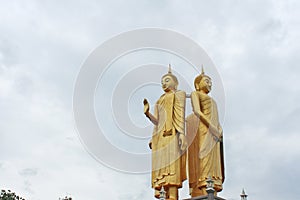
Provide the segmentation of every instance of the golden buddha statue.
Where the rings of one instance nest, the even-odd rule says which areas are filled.
[[[206,181],[210,176],[214,182],[215,196],[217,192],[222,191],[222,185],[224,181],[224,170],[223,147],[222,136],[223,138],[223,131],[219,123],[218,112],[216,102],[208,94],[211,90],[212,85],[211,78],[205,74],[202,68],[202,73],[194,79],[194,84],[196,91],[191,92],[191,101],[193,113],[187,117],[187,139],[189,144],[188,151],[188,159],[189,181],[190,193],[192,197],[206,195]]]
[[[148,101],[144,98],[144,113],[154,125],[153,135],[149,145],[152,150],[152,186],[155,190],[155,197],[159,199],[159,192],[163,186],[168,200],[178,200],[178,188],[182,188],[182,183],[186,178],[186,158],[185,151],[187,147],[187,142],[185,136],[185,104],[186,92],[177,90],[178,82],[177,78],[172,73],[169,65],[169,72],[163,76],[161,80],[162,88],[165,93],[157,100],[155,107],[154,115],[150,114]]]

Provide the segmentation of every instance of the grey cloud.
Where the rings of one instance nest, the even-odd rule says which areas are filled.
[[[26,168],[22,170],[18,173],[22,176],[36,176],[38,173],[38,169],[34,168]]]
[[[28,192],[32,194],[33,193],[34,193],[32,189],[32,183],[31,185],[30,181],[26,180],[24,182],[24,189]]]
[[[2,36],[0,40],[0,60],[2,64],[3,65],[7,66],[11,66],[14,64],[18,63],[18,54],[20,50],[20,49],[17,44],[13,41],[9,40],[9,37],[4,37]]]

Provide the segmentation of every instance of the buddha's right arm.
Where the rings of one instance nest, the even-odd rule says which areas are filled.
[[[210,122],[209,121],[201,111],[199,99],[198,94],[197,96],[196,92],[192,92],[191,95],[191,99],[192,109],[195,115],[208,127],[210,126]]]
[[[150,107],[148,102],[147,99],[144,99],[143,103],[144,105],[144,113],[146,117],[150,119],[151,122],[155,125],[157,125],[158,121],[156,117],[150,113]]]
[[[150,121],[155,125],[159,124],[158,123],[158,120],[156,119],[154,115],[153,115],[149,112],[144,114],[147,116],[145,117],[149,118]]]
[[[195,92],[192,92],[191,96],[191,100],[192,108],[194,113],[201,121],[202,122],[210,129],[212,134],[217,138],[219,138],[221,137],[221,133],[220,135],[218,128],[213,125],[209,119],[205,116],[201,110],[200,105],[199,98]]]

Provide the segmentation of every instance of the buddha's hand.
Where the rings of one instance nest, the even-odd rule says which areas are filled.
[[[144,99],[143,103],[144,105],[144,113],[147,117],[149,115],[149,111],[150,107],[148,102],[147,99]]]
[[[179,141],[180,149],[181,151],[185,151],[187,148],[187,142],[186,138],[184,134],[180,134],[179,137]]]
[[[221,137],[223,136],[223,130],[221,126],[218,126],[218,131]]]
[[[222,135],[222,131],[223,131],[221,127],[219,126],[217,127],[213,125],[210,125],[209,128],[210,133],[211,133],[217,142],[219,139]]]
[[[152,149],[152,140],[151,140],[148,145],[149,145],[149,148]]]

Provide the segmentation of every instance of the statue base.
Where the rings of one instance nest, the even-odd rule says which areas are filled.
[[[182,199],[185,200],[227,200],[225,199],[217,196],[209,195],[205,195],[203,196],[194,197],[187,199]]]

